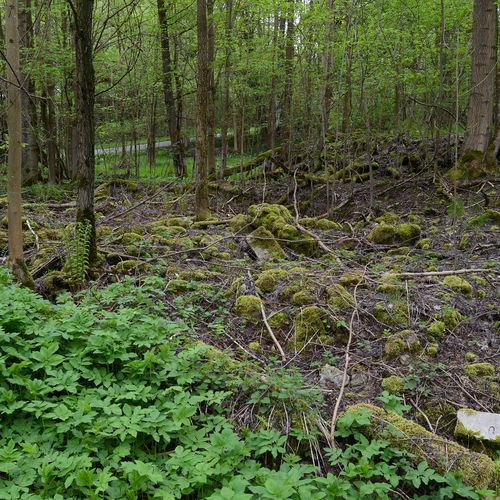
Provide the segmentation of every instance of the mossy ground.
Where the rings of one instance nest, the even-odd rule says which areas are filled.
[[[307,208],[300,215],[301,224],[318,236],[334,255],[326,253],[295,227],[294,206],[277,206],[276,200],[293,203],[287,194],[292,186],[289,176],[266,186],[264,207],[261,181],[246,178],[243,190],[239,181],[230,183],[235,192],[213,194],[212,214],[216,217],[197,227],[194,222],[191,192],[179,181],[162,195],[123,214],[132,205],[153,194],[156,187],[141,179],[138,191],[131,192],[128,185],[115,184],[111,193],[101,198],[96,230],[98,251],[106,261],[93,269],[96,279],[92,286],[135,279],[139,288],[151,276],[159,279],[157,300],[163,303],[164,314],[183,317],[202,341],[234,353],[234,357],[243,360],[256,355],[264,364],[280,358],[254,302],[247,316],[248,307],[236,308],[236,302],[245,296],[261,297],[270,327],[285,350],[288,362],[302,372],[310,384],[318,384],[320,368],[327,363],[343,369],[346,339],[352,326],[348,375],[361,368],[367,376],[363,390],[349,390],[351,403],[375,403],[383,388],[382,380],[404,380],[406,396],[424,410],[444,398],[455,408],[465,405],[500,412],[499,365],[500,337],[498,220],[499,184],[493,182],[488,188],[489,207],[484,206],[485,199],[474,186],[458,191],[465,211],[454,228],[449,209],[450,201],[433,182],[433,172],[424,170],[412,181],[406,181],[410,166],[398,166],[398,179],[389,172],[402,149],[419,153],[424,146],[416,141],[389,144],[376,155],[379,167],[374,174],[374,204],[370,207],[369,182],[336,185],[339,209],[327,217],[325,186],[309,179],[297,193],[299,205]],[[70,288],[64,275],[58,274],[65,261],[59,257],[61,230],[74,222],[74,212],[47,208],[27,196],[25,214],[35,234],[25,229],[25,254],[31,272],[55,260],[41,275],[36,275],[38,290],[53,301],[62,288]],[[373,230],[383,225],[403,228],[401,239],[395,230],[381,245],[374,241]],[[495,373],[468,377],[463,368],[476,363],[491,363]],[[439,436],[451,438],[454,424],[443,417],[432,422]],[[268,260],[261,259],[248,248],[252,233],[271,254]],[[487,270],[444,277],[427,273],[475,268]],[[331,415],[337,394],[325,390],[325,415]],[[0,257],[7,256],[6,233],[0,228]],[[215,325],[206,315],[217,310],[221,320]],[[413,407],[405,415],[414,420],[423,418]],[[0,217],[6,215],[6,204],[0,200]],[[302,311],[321,311],[312,318]],[[352,163],[348,153],[344,167]],[[467,246],[460,243],[466,233]],[[405,277],[400,273],[418,273]]]

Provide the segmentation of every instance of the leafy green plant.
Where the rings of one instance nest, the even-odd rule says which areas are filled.
[[[64,245],[66,257],[66,262],[64,268],[70,277],[72,289],[76,291],[80,290],[84,285],[87,271],[89,266],[89,245],[91,233],[91,225],[87,220],[83,222],[77,222],[74,227],[73,234],[67,232],[64,236]]]

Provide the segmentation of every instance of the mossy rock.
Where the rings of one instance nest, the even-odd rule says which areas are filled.
[[[416,224],[401,224],[397,225],[383,224],[375,226],[368,236],[368,238],[372,240],[376,243],[385,245],[402,243],[411,244],[419,239],[421,232],[421,228]]]
[[[146,272],[150,270],[152,266],[150,264],[136,260],[126,260],[116,263],[115,270],[120,273],[128,273],[132,271]]]
[[[431,248],[431,240],[428,238],[424,238],[417,243],[416,247],[423,250],[427,250]]]
[[[308,305],[314,302],[314,301],[313,297],[309,294],[303,291],[299,291],[292,296],[291,300],[291,304],[297,306],[301,306]]]
[[[465,320],[466,316],[462,315],[457,309],[448,307],[444,307],[442,313],[442,319],[447,329],[452,330],[456,328],[460,322]]]
[[[268,269],[270,270],[263,271],[255,282],[255,284],[262,292],[266,293],[270,293],[275,291],[277,286],[278,281],[287,277],[287,272],[283,270],[279,269]]]
[[[498,164],[496,159],[490,151],[484,153],[480,151],[468,150],[462,153],[457,166],[450,169],[445,175],[452,181],[458,181],[475,179],[483,177],[489,173],[495,173],[498,169]]]
[[[257,354],[261,355],[263,351],[261,345],[257,342],[252,342],[248,345],[248,349],[253,352]]]
[[[396,294],[397,290],[397,287],[393,284],[387,283],[383,283],[377,287],[377,292],[385,294],[392,295]]]
[[[358,285],[362,283],[364,278],[361,274],[353,272],[346,272],[341,275],[339,279],[339,283],[343,286],[349,286],[349,285],[353,286]]]
[[[237,298],[234,308],[237,315],[246,319],[255,320],[261,317],[261,309],[262,301],[259,297],[252,295],[242,295]]]
[[[390,360],[395,358],[403,354],[406,350],[406,344],[403,339],[397,336],[391,336],[386,342],[384,348],[385,357]]]
[[[404,327],[408,321],[408,313],[407,306],[404,302],[396,301],[392,304],[380,303],[376,304],[373,309],[373,314],[378,321],[386,325]]]
[[[408,420],[401,416],[370,404],[361,403],[356,405],[347,407],[345,414],[356,414],[360,412],[369,416],[370,424],[363,427],[362,431],[368,438],[387,440],[391,446],[409,452],[409,458],[416,466],[426,460],[440,475],[449,472],[461,472],[464,484],[479,488],[491,488],[497,491],[497,468],[494,461],[484,454],[471,451],[455,442],[446,440],[440,436],[430,432],[420,425]]]
[[[473,290],[471,285],[464,279],[458,276],[452,276],[447,276],[443,279],[442,284],[444,286],[451,289],[456,292],[468,297],[472,296]]]
[[[456,418],[457,411],[455,407],[443,400],[431,401],[425,408],[424,412],[428,418],[429,421],[432,425],[434,427],[440,424],[443,428],[451,424]],[[424,418],[421,414],[417,412],[417,418],[425,422]]]
[[[35,281],[35,291],[49,300],[54,301],[57,297],[57,296],[70,289],[70,284],[68,276],[64,273],[60,271],[52,271]]]
[[[299,221],[302,226],[309,228],[324,230],[332,230],[341,231],[343,230],[342,226],[338,223],[329,220],[324,218],[314,217],[306,217],[308,218],[303,218]]]
[[[464,366],[464,370],[467,376],[472,378],[482,376],[495,376],[495,367],[490,363],[484,362],[486,363],[476,363]]]
[[[207,277],[207,273],[201,270],[187,270],[185,271],[181,271],[177,274],[179,274],[179,279],[183,280],[192,281],[201,281],[205,280]]]
[[[146,241],[152,245],[169,246],[170,246],[175,243],[173,239],[166,238],[160,235],[156,234],[154,234],[149,237]]]
[[[301,310],[297,315],[294,322],[295,332],[288,344],[287,349],[290,351],[300,351],[314,338],[323,343],[331,343],[331,339],[328,338],[325,327],[325,322],[328,318],[327,312],[323,309],[317,306],[310,306]]]
[[[184,279],[173,279],[168,282],[166,289],[166,291],[171,292],[182,292],[186,291],[189,287],[189,281],[188,281]]]
[[[242,277],[240,277],[235,279],[229,288],[225,293],[226,298],[227,297],[245,295],[246,290],[246,286]]]
[[[109,236],[113,233],[113,228],[110,226],[104,225],[100,225],[96,227],[96,236],[100,238],[104,237]]]
[[[62,231],[55,229],[43,229],[37,232],[37,234],[40,240],[45,241],[61,241],[63,237],[63,235]]]
[[[273,329],[277,329],[281,328],[287,324],[288,323],[288,319],[286,314],[284,313],[275,312],[271,314],[270,314],[268,318],[267,319],[269,326]]]
[[[385,223],[386,224],[390,224],[394,222],[400,222],[401,220],[400,216],[399,216],[393,212],[386,212],[384,215],[379,217],[375,219],[377,223],[381,224]]]
[[[392,394],[397,395],[401,395],[404,393],[404,389],[405,383],[403,378],[396,376],[389,376],[389,377],[382,379],[382,389],[387,391]]]
[[[241,231],[245,229],[249,231],[251,230],[251,224],[253,219],[251,216],[242,214],[237,214],[230,220],[229,225],[230,229],[235,233]]]
[[[355,301],[353,295],[346,290],[341,284],[334,284],[326,290],[328,297],[328,303],[331,307],[338,308],[352,307],[355,305]]]
[[[427,332],[431,339],[440,340],[444,339],[444,338],[446,334],[446,326],[444,322],[442,321],[435,321],[427,328]]]
[[[289,302],[293,296],[295,294],[301,291],[303,287],[301,285],[297,284],[292,284],[283,288],[280,293],[279,296],[281,302]]]
[[[125,233],[121,236],[120,240],[122,244],[127,245],[129,245],[138,241],[142,241],[143,237],[139,234],[130,232],[131,233]]]
[[[261,226],[247,236],[247,242],[257,256],[259,260],[267,261],[276,260],[286,260],[287,257],[283,249],[275,239],[272,233],[264,227]]]

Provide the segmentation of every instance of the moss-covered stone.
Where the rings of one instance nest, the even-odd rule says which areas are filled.
[[[427,328],[427,332],[429,336],[433,339],[437,340],[441,340],[445,337],[446,333],[446,326],[444,322],[442,321],[435,321]]]
[[[408,319],[408,312],[407,305],[401,301],[393,301],[395,302],[390,304],[380,303],[376,304],[373,309],[373,314],[378,321],[386,325],[392,326],[403,327],[407,325]]]
[[[237,298],[235,305],[235,311],[237,315],[244,318],[253,320],[257,319],[261,317],[261,308],[262,302],[260,298],[256,296],[252,295],[242,295]]]
[[[280,293],[279,298],[280,296],[280,301],[285,302],[289,302],[295,293],[299,292],[302,290],[302,286],[298,284],[292,284],[283,288]]]
[[[255,282],[255,284],[262,292],[266,293],[270,293],[275,291],[279,280],[286,278],[287,272],[283,270],[279,269],[268,269],[270,270],[263,271]]]
[[[239,277],[234,280],[229,288],[225,293],[226,298],[227,297],[244,295],[246,291],[246,286],[242,277]]]
[[[397,395],[402,395],[404,392],[404,387],[405,383],[403,378],[396,376],[390,376],[383,379],[382,382],[382,389],[387,391],[392,394]]]
[[[304,218],[299,221],[302,226],[310,228],[325,230],[333,230],[342,231],[343,229],[340,224],[330,220],[323,218],[313,217],[308,218]]]
[[[407,246],[403,246],[398,248],[389,249],[387,253],[389,255],[406,255],[408,254],[410,249]]]
[[[377,223],[382,224],[390,224],[396,222],[400,222],[401,220],[400,216],[393,212],[386,212],[385,214],[375,219]]]
[[[443,280],[442,285],[453,290],[454,291],[462,294],[465,296],[471,296],[473,291],[472,286],[464,279],[458,276],[446,276]]]
[[[184,279],[173,279],[169,281],[167,285],[166,290],[170,292],[181,292],[186,291],[189,287],[189,281],[188,281]]]
[[[363,275],[353,272],[346,272],[341,275],[339,279],[339,283],[343,286],[349,286],[349,285],[353,286],[361,284],[363,280]]]
[[[233,232],[237,233],[236,232],[244,230],[251,230],[252,216],[242,214],[238,214],[233,217],[229,223],[229,226]]]
[[[467,365],[464,368],[466,375],[470,377],[487,376],[495,376],[495,367],[490,363],[484,362],[486,363],[478,363]]]
[[[310,294],[303,291],[299,291],[292,296],[291,300],[291,304],[297,306],[301,306],[308,305],[314,302],[313,298]]]
[[[151,269],[151,265],[147,263],[130,259],[132,260],[125,260],[120,262],[116,264],[115,268],[117,272],[122,273],[126,273],[137,270],[138,271],[143,272],[147,271]]]
[[[406,344],[403,339],[398,336],[391,336],[386,342],[384,348],[384,352],[387,359],[393,359],[403,354],[406,350]]]
[[[382,284],[377,287],[377,292],[386,294],[391,295],[392,295],[396,294],[397,288],[394,284],[386,283]]]
[[[460,322],[466,319],[466,317],[460,313],[457,309],[449,307],[443,307],[442,315],[442,319],[447,329],[452,330],[456,328]]]
[[[201,281],[205,280],[207,277],[207,273],[201,270],[193,270],[195,269],[191,270],[179,271],[179,279],[190,281]]]
[[[438,350],[438,344],[431,344],[431,345],[427,347],[426,352],[428,356],[433,358],[437,356]]]
[[[262,225],[247,236],[247,241],[256,254],[259,259],[264,261],[273,260],[286,260],[287,257],[283,249],[275,239],[272,233],[264,227]]]
[[[327,338],[324,320],[327,320],[328,316],[325,310],[317,306],[310,306],[301,310],[297,315],[294,323],[295,327],[295,331],[287,347],[289,351],[298,351],[302,349],[314,338],[316,338],[318,342],[327,343],[331,343],[331,339]]]
[[[497,470],[494,461],[484,454],[473,452],[455,442],[445,440],[440,436],[428,431],[423,427],[396,414],[372,405],[364,403],[347,407],[346,413],[354,413],[363,412],[369,415],[371,423],[363,428],[362,432],[368,437],[374,439],[382,438],[388,441],[391,446],[410,452],[410,460],[416,465],[425,460],[433,468],[441,474],[451,471],[458,471],[462,473],[462,478],[465,484],[480,488],[489,487],[497,491]]]
[[[248,346],[249,350],[256,353],[257,354],[262,354],[262,349],[261,345],[257,342],[251,342]]]
[[[420,225],[412,224],[402,224],[396,225],[384,224],[376,225],[367,237],[375,242],[375,243],[388,245],[389,244],[405,243],[407,244],[415,242],[420,237],[421,231]]]
[[[425,238],[423,239],[422,239],[416,244],[417,248],[424,250],[427,250],[431,248],[431,241],[429,238]]]
[[[353,295],[346,290],[341,284],[334,284],[326,290],[328,295],[328,303],[331,307],[338,308],[342,308],[347,307],[354,306],[355,302]]]
[[[288,319],[286,314],[284,313],[275,312],[275,313],[270,314],[267,320],[268,320],[269,325],[271,328],[275,328],[277,329],[282,327],[288,323]]]
[[[126,233],[122,235],[120,239],[122,244],[127,245],[129,245],[135,242],[141,241],[142,240],[142,236],[136,233]]]

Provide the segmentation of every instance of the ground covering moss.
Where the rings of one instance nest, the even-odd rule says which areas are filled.
[[[451,289],[456,292],[468,297],[472,295],[473,290],[472,285],[462,278],[458,276],[447,276],[443,279],[442,284],[445,287]]]
[[[262,272],[259,276],[255,282],[255,284],[262,292],[266,293],[270,293],[275,291],[277,286],[278,281],[287,277],[287,271],[280,269],[270,269]]]
[[[471,377],[486,376],[495,376],[495,367],[490,363],[485,362],[483,363],[476,363],[464,366],[464,370],[467,376]]]
[[[235,305],[235,311],[238,316],[253,320],[260,318],[261,314],[261,308],[262,302],[260,298],[256,296],[252,295],[242,295],[237,298]]]

